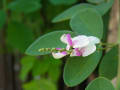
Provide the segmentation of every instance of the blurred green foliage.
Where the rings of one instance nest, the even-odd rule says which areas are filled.
[[[108,0],[107,2],[103,0],[48,0],[3,0],[1,1],[0,2],[0,33],[5,33],[5,40],[7,48],[8,51],[5,52],[6,54],[9,50],[11,54],[12,53],[19,52],[22,56],[21,61],[20,59],[21,67],[20,78],[23,83],[23,86],[24,90],[57,90],[57,85],[61,72],[62,61],[53,59],[50,55],[42,56],[28,56],[24,55],[26,49],[27,49],[26,53],[30,55],[39,55],[48,54],[49,52],[45,53],[41,53],[37,49],[49,47],[47,48],[53,47],[51,48],[60,47],[64,47],[65,45],[63,44],[58,40],[63,33],[71,33],[73,36],[81,33],[84,34],[89,35],[93,35],[97,37],[102,38],[102,34],[104,34],[103,28],[107,28],[108,27],[103,27],[102,16],[106,14],[111,7],[113,3],[114,0]],[[67,62],[64,69],[64,79],[65,83],[69,86],[73,86],[77,85],[86,79],[93,71],[96,67],[100,60],[101,55],[96,53],[91,56],[86,58],[70,58]],[[107,68],[104,70],[100,70],[100,76],[102,72],[103,73],[105,73],[101,75],[106,77],[106,75],[110,72],[104,72],[105,70],[111,66],[111,63],[107,63],[104,59],[105,58],[109,59],[107,55],[104,57],[102,62],[100,68]],[[1,46],[3,45],[0,42],[0,52],[4,52]],[[102,66],[102,64],[109,64],[108,67]],[[94,81],[97,85],[99,81]],[[116,69],[116,65],[113,71],[117,70]],[[53,22],[58,22],[55,24],[51,23]],[[91,88],[92,84],[90,84],[89,88]],[[75,33],[71,32],[71,30],[76,32]],[[116,75],[111,75],[110,78],[114,76]],[[111,85],[108,81],[107,84]],[[81,3],[82,1],[87,3]],[[112,63],[113,61],[114,63],[114,61],[110,59]],[[88,90],[93,90],[91,89],[85,89]],[[38,38],[36,41],[34,39]],[[105,81],[105,85],[106,85],[106,79]],[[113,53],[107,53],[110,54],[110,55]],[[84,11],[87,10],[89,11]],[[66,22],[61,22],[64,21]],[[45,34],[48,33],[50,34]],[[27,47],[30,46],[29,48]],[[30,79],[28,78],[31,77]]]

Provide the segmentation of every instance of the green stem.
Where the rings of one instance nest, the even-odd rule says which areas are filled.
[[[119,21],[118,32],[118,50],[119,48],[118,52],[119,50],[118,57],[118,68],[117,79],[117,83],[116,90],[120,90],[120,23]],[[119,19],[120,21],[120,18]]]
[[[112,46],[112,47],[118,44],[116,43],[102,43],[101,41],[100,45],[105,46]]]

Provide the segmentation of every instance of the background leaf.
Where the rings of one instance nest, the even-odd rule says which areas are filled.
[[[89,9],[84,9],[78,13],[73,16],[70,21],[70,25],[73,31],[74,31],[81,35],[86,35],[95,36],[101,39],[103,34],[103,24],[101,16],[93,9],[87,8]]]
[[[101,77],[98,78],[94,80],[89,84],[85,90],[115,90],[115,89],[110,81],[105,78]]]
[[[70,19],[73,15],[86,8],[92,8],[97,10],[95,11],[98,11],[102,17],[110,8],[111,8],[114,0],[109,0],[106,2],[100,3],[102,4],[95,5],[84,3],[73,6],[70,8],[66,10],[62,13],[56,17],[54,18],[52,22],[55,22],[53,23],[63,21]],[[74,12],[74,13],[73,14],[73,12]]]
[[[50,33],[49,33],[40,37],[31,45],[29,45],[31,46],[27,49],[26,54],[31,55],[42,55],[50,53],[48,52],[39,52],[38,50],[41,48],[65,48],[66,45],[60,41],[61,34],[62,35],[66,33],[74,34],[70,31],[55,31]]]
[[[21,69],[20,78],[21,80],[25,80],[28,74],[33,67],[34,64],[37,59],[34,57],[30,56],[26,56],[22,58],[21,61],[22,68]]]
[[[1,29],[5,23],[6,19],[6,15],[5,11],[1,10],[0,11],[0,31]]]
[[[86,0],[89,2],[95,4],[100,4],[104,2],[104,0]]]
[[[109,52],[107,52],[103,58],[103,59],[100,64],[99,69],[99,75],[107,78],[111,80],[117,75],[117,71],[118,61],[118,46],[113,47]]]
[[[38,3],[39,0],[29,0],[31,1],[25,0],[17,0],[13,2],[11,2],[8,6],[8,8],[13,11],[20,12],[28,13],[33,12],[39,9],[40,9],[41,5],[39,1]]]
[[[9,22],[7,33],[7,41],[13,48],[17,48],[18,49],[22,52],[24,52],[27,47],[28,47],[33,40],[34,36],[33,38],[33,33],[31,29],[28,28],[28,27],[21,23],[17,22]]]
[[[49,0],[52,4],[57,5],[62,5],[60,4],[68,5],[72,4],[78,1],[76,0],[72,0],[66,1],[68,0]]]
[[[23,86],[24,90],[57,90],[56,87],[51,81],[43,79],[39,79],[41,80],[34,80],[28,83],[27,83]]]
[[[50,61],[49,60],[51,59],[46,59],[46,57],[41,58],[43,57],[41,57],[39,61],[37,60],[36,60],[34,65],[32,69],[32,75],[34,76],[38,76],[44,74],[48,71],[49,67],[50,63],[49,65]]]
[[[89,56],[85,57],[77,57],[69,58],[66,63],[64,69],[64,81],[68,87],[69,86],[72,87],[77,85],[84,81],[94,70],[96,67],[99,61],[101,56],[101,52],[96,51],[95,53]]]

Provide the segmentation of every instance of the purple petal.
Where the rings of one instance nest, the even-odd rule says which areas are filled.
[[[76,49],[75,47],[76,55],[77,56],[81,56],[82,54],[77,47]]]
[[[56,48],[56,50],[61,50],[61,48]]]
[[[71,36],[70,34],[66,34],[67,40],[69,45],[72,46],[73,45],[72,41]]]
[[[66,55],[68,54],[66,53],[68,52],[64,51],[62,52],[61,53],[61,54]]]

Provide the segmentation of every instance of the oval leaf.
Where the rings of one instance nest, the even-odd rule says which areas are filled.
[[[53,32],[52,32],[42,36],[39,38],[31,45],[30,46],[26,51],[26,54],[31,55],[42,55],[50,53],[51,52],[39,52],[39,49],[42,48],[65,48],[66,45],[60,41],[61,34],[62,35],[66,33],[74,34],[70,31],[55,31]]]
[[[68,9],[53,19],[52,23],[53,21],[53,23],[58,22],[64,21],[69,19],[76,13],[83,9],[93,7],[92,5],[88,4],[84,4],[86,3],[82,4],[79,4],[72,7]],[[73,12],[74,12],[74,13],[73,14]]]
[[[52,23],[53,21],[53,23],[58,22],[64,21],[70,19],[73,15],[86,8],[90,8],[97,9],[95,10],[101,14],[99,15],[103,15],[102,16],[112,7],[113,3],[114,0],[108,0],[104,2],[97,5],[87,4],[84,3],[76,5],[68,9],[53,19]]]
[[[78,34],[89,35],[95,36],[101,39],[103,34],[103,24],[101,16],[93,9],[87,8],[89,9],[85,9],[81,11],[75,15],[71,18],[70,25],[73,31],[77,32]]]
[[[104,2],[104,0],[86,0],[89,2],[95,4],[99,4]]]
[[[111,80],[117,75],[117,71],[118,61],[118,46],[113,47],[109,52],[107,52],[103,58],[103,59],[100,64],[99,69],[99,75],[107,78]]]
[[[93,72],[97,65],[99,61],[101,56],[101,52],[96,51],[95,53],[87,57],[77,57],[69,58],[69,59],[65,65],[64,70],[64,74],[63,78],[64,76],[64,81],[66,85],[71,87],[74,86],[75,86],[81,83],[82,82]]]
[[[105,78],[101,77],[98,78],[94,80],[89,84],[85,90],[115,90],[115,89],[111,82]]]

